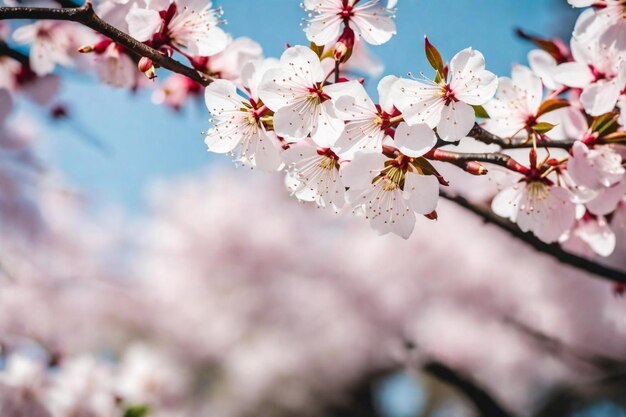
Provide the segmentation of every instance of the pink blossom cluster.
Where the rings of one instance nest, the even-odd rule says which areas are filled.
[[[483,54],[470,48],[459,52],[446,66],[438,52],[426,39],[426,54],[435,71],[435,79],[384,77],[378,84],[378,102],[372,100],[359,80],[352,80],[341,69],[356,43],[382,44],[395,34],[392,10],[380,2],[328,1],[305,2],[303,7],[311,12],[305,32],[313,47],[295,46],[288,48],[277,62],[274,58],[246,63],[240,83],[219,80],[208,87],[205,94],[213,125],[205,140],[210,151],[233,154],[236,161],[263,170],[285,170],[287,187],[296,198],[341,212],[351,211],[368,219],[372,227],[381,234],[392,232],[407,239],[414,229],[416,214],[435,219],[440,185],[449,185],[437,169],[451,157],[437,149],[449,142],[455,144],[473,134],[474,123],[518,148],[526,148],[527,165],[514,162],[505,166],[513,175],[492,200],[493,211],[546,242],[561,242],[573,250],[608,256],[616,247],[615,228],[620,226],[626,191],[624,161],[624,117],[621,111],[626,95],[626,26],[620,1],[584,11],[577,22],[570,48],[557,41],[537,42],[542,48],[529,53],[530,68],[515,64],[511,77],[498,78],[486,69]],[[463,165],[470,174],[484,174],[487,170],[478,162]],[[495,153],[524,157],[523,152],[504,149]]]
[[[373,238],[365,225],[348,217],[338,221],[326,211],[305,206],[295,207],[287,218],[284,213],[292,204],[275,177],[215,168],[207,173],[155,186],[153,214],[136,225],[131,222],[116,228],[98,219],[84,217],[55,198],[48,200],[46,219],[58,238],[33,260],[11,251],[3,261],[14,274],[13,282],[0,282],[0,333],[6,363],[0,371],[0,409],[10,417],[24,415],[62,417],[81,415],[108,417],[137,406],[149,406],[151,417],[207,415],[246,417],[266,411],[280,417],[302,412],[323,416],[326,408],[342,402],[353,387],[373,373],[406,369],[418,379],[420,365],[435,359],[471,375],[512,410],[530,410],[551,386],[564,382],[585,384],[605,374],[586,361],[593,357],[624,359],[623,299],[613,295],[610,286],[534,253],[532,249],[511,240],[456,207],[443,203],[440,223],[417,219],[430,238],[427,246],[417,234],[401,246],[393,236]],[[132,230],[133,240],[125,245],[134,254],[122,275],[104,261],[115,242],[122,230]],[[520,323],[563,343],[571,352],[556,353],[510,323]],[[70,275],[61,257],[81,258],[80,276]],[[506,266],[506,285],[502,285],[503,274],[479,254],[487,252]],[[425,388],[439,408],[438,395],[424,378]],[[29,276],[31,263],[48,267]],[[474,236],[470,248],[458,235]],[[403,348],[407,340],[418,346],[413,351]],[[623,251],[614,259],[623,266]],[[463,416],[472,413],[459,411],[448,415]],[[70,251],[67,241],[77,244]]]
[[[623,157],[626,74],[626,27],[621,0],[607,2],[569,1],[573,7],[589,7],[579,16],[569,47],[561,41],[530,37],[540,48],[529,53],[529,67],[514,65],[511,76],[498,78],[486,69],[484,55],[470,47],[461,51],[446,64],[437,49],[426,38],[425,51],[435,76],[384,77],[378,84],[376,101],[366,90],[363,79],[354,78],[350,70],[367,60],[363,44],[381,45],[394,37],[396,1],[366,0],[310,0],[301,5],[309,13],[304,31],[311,45],[289,46],[279,59],[264,58],[261,46],[249,38],[234,39],[223,30],[222,8],[213,8],[211,1],[104,0],[95,9],[103,19],[164,56],[182,58],[198,73],[213,78],[204,93],[212,124],[205,137],[209,151],[232,154],[237,163],[286,173],[286,186],[298,200],[365,217],[379,234],[392,233],[407,238],[413,231],[418,216],[436,219],[440,189],[451,184],[440,168],[450,164],[478,176],[503,168],[513,173],[501,191],[489,197],[493,211],[547,243],[558,242],[575,251],[590,251],[606,257],[615,250],[615,231],[626,190]],[[1,84],[13,95],[18,89],[35,96],[37,102],[49,102],[59,82],[52,73],[57,66],[94,67],[103,81],[115,86],[136,89],[146,84],[146,78],[156,77],[154,60],[137,56],[125,47],[72,22],[43,20],[17,28],[11,37],[15,42],[31,45],[28,62],[3,56]],[[154,92],[154,101],[178,109],[189,99],[203,94],[202,85],[180,73],[168,77]],[[485,132],[498,136],[500,147],[481,159],[457,152],[455,147],[468,136],[480,139]],[[93,61],[81,57],[78,50],[95,54]],[[3,38],[9,39],[9,26],[4,25]],[[1,104],[9,109],[10,98]]]

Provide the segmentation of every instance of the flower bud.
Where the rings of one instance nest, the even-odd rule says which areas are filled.
[[[529,161],[531,168],[533,168],[537,167],[537,151],[534,149],[530,149],[529,154]]]
[[[94,52],[97,54],[101,54],[105,52],[105,51],[112,42],[110,39],[106,38],[93,45],[87,45],[82,47],[78,49],[78,52],[83,53],[89,53]]]
[[[336,61],[344,62],[349,58],[352,52],[354,46],[355,38],[355,33],[350,27],[346,26],[343,31],[341,35],[337,41],[334,48],[334,57]]]
[[[478,162],[474,161],[469,161],[464,164],[464,170],[473,175],[486,175],[488,171],[483,165]]]
[[[151,59],[147,57],[143,57],[139,60],[138,64],[138,68],[141,72],[145,74],[147,78],[152,80],[152,79],[156,78],[156,73],[155,68]]]

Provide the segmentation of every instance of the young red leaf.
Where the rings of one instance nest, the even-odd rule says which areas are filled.
[[[571,104],[567,100],[555,98],[556,99],[552,99],[544,101],[539,108],[536,116],[538,117],[542,115],[553,111],[562,108],[567,107]]]
[[[444,67],[443,60],[440,53],[435,46],[431,44],[427,37],[424,37],[425,43],[425,51],[428,61],[433,68],[440,74],[444,74]]]

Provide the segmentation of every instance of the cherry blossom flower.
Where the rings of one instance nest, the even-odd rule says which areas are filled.
[[[612,186],[596,190],[590,190],[583,187],[574,188],[574,193],[579,202],[584,203],[586,209],[591,213],[595,215],[602,216],[607,215],[615,211],[626,192],[626,180],[623,179]]]
[[[542,115],[542,120],[557,125],[546,135],[552,140],[577,139],[570,151],[570,155],[567,161],[567,169],[566,174],[563,178],[567,186],[572,192],[576,202],[584,205],[588,211],[595,215],[606,215],[614,210],[626,188],[624,182],[625,169],[622,165],[622,156],[614,146],[595,144],[596,136],[589,127],[586,119],[581,111],[573,107],[567,107]]]
[[[152,406],[166,406],[174,404],[182,398],[189,387],[185,372],[179,364],[175,362],[171,356],[161,351],[155,345],[141,344],[133,344],[124,351],[124,355],[119,365],[118,375],[116,377],[116,391],[128,402],[135,404],[146,404]]]
[[[557,90],[563,86],[555,80],[554,75],[558,64],[555,58],[546,51],[540,49],[536,49],[529,52],[528,56],[529,66],[536,75],[540,77],[545,87],[551,90]]]
[[[241,37],[235,39],[227,45],[225,49],[219,53],[210,57],[207,61],[206,69],[208,73],[218,78],[230,80],[238,84],[240,80],[242,68],[250,61],[256,61],[263,58],[263,49],[258,43],[247,37]]]
[[[54,375],[53,385],[50,389],[48,402],[53,415],[73,415],[102,416],[115,415],[118,411],[115,394],[113,390],[114,379],[111,367],[99,362],[93,357],[86,355],[72,358],[62,364],[60,371]]]
[[[147,2],[147,9],[138,6],[131,9],[126,18],[130,35],[141,41],[146,42],[157,49],[166,46],[184,49],[193,56],[212,56],[225,49],[230,40],[227,34],[219,27],[221,14],[221,9],[212,9],[212,2],[204,0],[179,0],[172,2],[168,0],[152,0]]]
[[[338,212],[345,204],[345,189],[339,172],[340,164],[339,157],[329,149],[319,148],[313,143],[305,140],[301,142],[290,145],[289,149],[283,152],[282,157],[288,172],[286,179],[288,186],[299,200],[314,202],[320,207],[331,208]]]
[[[141,75],[138,71],[136,65],[131,58],[123,49],[120,45],[111,42],[102,53],[97,54],[96,64],[96,70],[101,80],[105,83],[114,87],[123,88],[131,88],[137,85],[137,77]]]
[[[152,96],[153,103],[166,105],[176,110],[182,109],[183,105],[193,98],[200,97],[202,94],[202,86],[184,75],[176,74],[172,74],[164,80],[157,90],[155,90]]]
[[[38,76],[29,66],[20,63],[8,57],[0,57],[0,88],[4,88],[8,90],[13,94],[20,93],[37,104],[44,106],[50,103],[58,91],[60,86],[60,79],[53,75]]]
[[[350,95],[343,95],[335,100],[336,114],[343,120],[347,122],[342,134],[334,145],[332,149],[345,159],[351,159],[356,152],[382,152],[383,141],[387,135],[386,131],[390,126],[390,120],[394,115],[398,117],[399,113],[394,114],[394,107],[391,101],[391,88],[398,78],[394,76],[386,76],[378,83],[378,90],[380,102],[379,108],[374,104],[361,84],[355,81],[350,82],[352,90]]]
[[[613,110],[622,92],[626,86],[626,31],[617,26],[613,26],[604,32],[600,37],[587,41],[582,41],[576,38],[571,39],[571,49],[574,61],[561,64],[556,68],[554,78],[557,82],[570,87],[583,89],[579,100],[588,114],[592,116],[598,116]]]
[[[146,8],[146,2],[143,0],[104,0],[94,5],[97,13],[103,20],[115,27],[127,33],[129,32],[128,25],[126,18],[130,11],[137,7],[142,8]]]
[[[372,45],[381,45],[390,40],[392,36],[396,34],[396,28],[393,19],[393,9],[395,2],[388,3],[386,7],[381,4],[382,0],[305,0],[303,4],[304,8],[312,13],[308,21],[308,25],[305,30],[308,39],[318,45],[324,45],[337,39],[342,30],[342,26],[348,26],[354,31],[356,35]]]
[[[604,257],[611,255],[614,251],[616,246],[616,236],[604,217],[602,216],[593,216],[585,213],[581,219],[577,220],[571,231],[565,235],[562,244],[565,249],[588,256],[595,254]]]
[[[498,85],[498,81],[495,75],[485,69],[485,63],[483,54],[468,47],[454,56],[450,64],[449,79],[443,79],[438,83],[428,80],[420,80],[400,79],[395,85],[395,91],[392,99],[395,105],[402,113],[406,122],[411,125],[425,123],[432,128],[437,128],[438,136],[447,141],[457,141],[468,134],[475,122],[475,114],[472,105],[484,105],[494,94]]]
[[[274,132],[268,130],[261,119],[267,110],[265,106],[260,105],[256,94],[258,90],[255,84],[259,77],[253,75],[258,72],[262,73],[268,71],[276,64],[272,61],[251,62],[244,71],[250,97],[246,99],[238,94],[236,86],[231,81],[223,80],[215,80],[205,91],[206,104],[211,114],[215,117],[214,126],[207,134],[205,142],[208,147],[209,151],[221,153],[234,153],[236,159],[252,166],[267,170],[276,170],[281,164],[280,157],[281,145]]]
[[[23,391],[24,395],[33,398],[41,398],[46,382],[46,365],[41,361],[23,354],[17,353],[10,356],[7,361],[5,368],[0,374],[0,383],[17,388]]]
[[[622,165],[622,160],[621,156],[608,146],[595,146],[592,150],[580,140],[573,145],[572,154],[568,161],[567,168],[570,175],[577,184],[593,190],[598,190],[606,187],[610,187],[623,180],[626,170]]]
[[[576,208],[567,189],[552,184],[546,180],[536,180],[530,179],[505,188],[496,195],[492,202],[492,210],[498,215],[509,219],[514,222],[525,232],[529,231],[543,241],[549,243],[557,241],[561,236],[571,228],[575,220]]]
[[[30,64],[32,69],[37,75],[41,76],[52,73],[56,65],[70,67],[73,63],[73,59],[71,56],[72,49],[75,44],[70,36],[71,32],[68,28],[68,24],[64,22],[50,21],[42,20],[32,24],[20,27],[13,32],[13,37],[18,43],[27,44],[31,44],[30,49]]]
[[[391,160],[383,154],[357,152],[353,160],[341,167],[343,182],[349,189],[347,193],[348,201],[356,211],[362,210],[371,227],[380,234],[393,233],[406,239],[411,235],[415,224],[415,214],[430,215],[436,208],[439,194],[438,181],[434,175],[421,175],[412,158],[402,155],[397,159]],[[407,124],[401,124],[396,131],[396,139],[401,137],[405,150],[410,149],[415,157],[424,154],[434,146],[436,139],[433,133],[426,135],[421,132],[413,132]]]
[[[602,31],[611,26],[626,23],[626,15],[624,11],[626,8],[626,0],[607,0],[602,2],[603,4],[595,10],[589,10],[583,13],[577,23],[573,33],[574,37],[588,39],[595,37]],[[600,6],[599,1],[595,0],[568,0],[568,3],[574,7],[583,8],[598,5]]]
[[[513,65],[511,78],[501,77],[495,97],[483,105],[490,117],[484,123],[484,128],[493,133],[505,137],[512,137],[536,124],[536,115],[543,99],[543,86],[540,78],[527,67],[519,65]]]
[[[321,147],[331,147],[344,130],[344,122],[337,117],[331,96],[340,96],[344,94],[349,94],[350,87],[349,83],[339,83],[328,86],[323,85],[326,77],[318,56],[308,48],[301,46],[296,46],[286,50],[281,56],[279,68],[271,69],[266,72],[259,88],[259,95],[265,105],[270,109],[275,112],[273,120],[274,129],[278,135],[290,141],[298,141],[310,134],[312,139]]]

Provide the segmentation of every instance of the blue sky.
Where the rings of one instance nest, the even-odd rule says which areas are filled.
[[[72,182],[87,190],[95,200],[107,204],[118,204],[135,213],[140,213],[146,208],[145,189],[152,181],[192,172],[219,161],[228,163],[228,156],[207,154],[201,132],[208,127],[208,115],[202,103],[190,106],[179,113],[152,104],[148,93],[132,94],[101,85],[85,76],[68,76],[60,100],[69,104],[75,125],[104,141],[113,151],[113,155],[104,155],[86,142],[65,122],[43,125],[50,156]],[[397,18],[398,34],[388,44],[372,49],[386,64],[385,74],[405,75],[408,71],[417,72],[430,69],[423,54],[422,38],[426,33],[447,60],[464,47],[472,46],[485,54],[488,68],[500,75],[507,75],[512,62],[524,63],[529,45],[515,38],[513,28],[522,27],[532,32],[549,34],[566,33],[575,16],[568,8],[565,0],[399,0]],[[235,36],[248,36],[260,42],[268,56],[279,56],[287,44],[307,44],[300,24],[305,14],[299,6],[301,0],[222,0],[214,3],[223,6],[228,24],[226,28]]]

